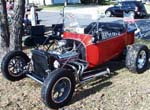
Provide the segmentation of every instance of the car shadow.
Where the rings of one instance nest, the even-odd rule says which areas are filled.
[[[113,82],[107,81],[109,82],[100,83],[95,86],[91,88],[87,89],[77,92],[76,93],[74,96],[74,98],[72,102],[72,103],[75,102],[76,102],[91,95],[94,94],[99,91],[106,87],[110,86],[112,83]]]
[[[93,80],[78,86],[75,91],[76,91],[71,102],[68,104],[70,105],[76,102],[86,98],[87,97],[98,92],[99,91],[100,91],[106,87],[110,86],[112,85],[112,81],[111,83],[110,78],[111,78],[119,74],[120,73],[118,73],[115,71],[124,67],[123,63],[118,61],[117,62],[115,61],[110,61],[110,62],[104,65],[104,66],[106,65],[110,68],[111,72],[111,74],[109,75],[105,75],[101,77],[99,77],[95,79],[93,79]],[[113,66],[115,65],[117,64],[117,66]],[[103,97],[103,94],[102,95]]]
[[[114,60],[113,60],[109,62],[106,64],[110,69],[111,72],[115,72],[117,70],[121,69],[125,67],[125,61],[124,60],[116,59]]]
[[[105,82],[103,82],[102,84],[101,80],[99,83],[98,81],[96,85],[91,87],[92,88],[85,89],[85,87],[79,89],[75,92],[75,96],[74,94],[72,101],[68,104],[70,105],[76,102],[86,98],[87,97],[91,95],[96,93],[96,92],[100,91],[104,88],[109,86],[113,83],[109,81]]]
[[[44,9],[42,8],[37,8],[36,11],[42,11]]]

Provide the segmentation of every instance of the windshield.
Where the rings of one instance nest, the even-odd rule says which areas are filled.
[[[110,17],[106,17],[104,13],[101,13],[100,9],[99,7],[95,8],[95,7],[90,8],[88,7],[89,8],[83,7],[65,7],[64,12],[64,31],[74,32],[79,33],[84,33],[84,29],[89,25],[94,22],[98,23],[99,22],[111,23],[115,23],[122,24],[123,28],[124,23],[122,19],[120,18],[115,18],[115,19]]]
[[[117,3],[116,5],[115,3],[115,6],[120,7],[123,5],[121,3]]]

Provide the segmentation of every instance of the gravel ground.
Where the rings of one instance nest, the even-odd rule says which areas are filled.
[[[110,77],[102,78],[95,80],[86,84],[81,87],[77,88],[75,93],[71,101],[68,106],[64,107],[59,110],[150,110],[150,85],[149,87],[150,81],[150,69],[149,69],[143,74],[134,74],[129,72],[124,66],[121,62],[111,62],[110,65],[114,75]],[[26,78],[20,81],[16,82],[10,82],[3,78],[3,77],[0,73],[0,110],[49,110],[43,103],[41,99],[41,85],[34,81],[28,78]],[[146,44],[147,44],[150,48],[149,40],[142,42]],[[150,31],[144,30],[148,32]]]
[[[110,63],[110,68],[113,64],[113,75],[110,77],[105,77],[97,79],[90,82],[89,83],[77,88],[72,100],[69,105],[65,107],[60,109],[61,110],[149,110],[150,104],[150,85],[149,87],[150,81],[150,72],[149,68],[144,74],[135,74],[131,73],[119,62],[112,62],[114,63]],[[41,88],[40,84],[39,84],[28,78],[25,78],[24,80],[17,82],[10,82],[3,78],[1,74],[0,75],[0,110],[50,110],[42,103],[40,95]],[[114,68],[114,66],[116,67],[118,68]],[[117,66],[120,65],[119,67]]]

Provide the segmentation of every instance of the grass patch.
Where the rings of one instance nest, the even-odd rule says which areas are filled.
[[[112,1],[111,1],[107,1],[102,4],[103,5],[115,5],[117,3]]]
[[[148,14],[150,14],[150,4],[145,4],[145,7]]]
[[[145,44],[146,45],[150,48],[150,39],[142,40],[144,39],[136,39],[136,42],[141,44]]]
[[[64,5],[65,4],[57,4],[53,5],[41,6],[40,8],[48,10],[59,10],[63,9]],[[85,4],[81,4],[75,3],[77,4],[68,4],[67,7],[80,7],[87,6]]]
[[[106,3],[102,5],[94,4],[78,4],[80,3],[72,4],[68,4],[67,7],[77,7],[81,8],[90,7],[101,6],[108,5],[112,4],[111,5],[116,3],[114,2],[104,2]],[[59,10],[63,9],[64,5],[65,4],[57,4],[53,5],[41,6],[40,8],[47,10]]]
[[[59,4],[57,5],[53,5],[41,6],[40,8],[48,10],[59,10],[63,9],[64,5],[63,4]]]

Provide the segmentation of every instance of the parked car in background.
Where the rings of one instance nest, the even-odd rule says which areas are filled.
[[[144,3],[143,3],[140,1],[124,1],[122,2],[117,2],[119,3],[113,6],[114,7],[110,7],[105,11],[105,15],[109,17],[114,16],[123,16],[123,12],[129,13],[127,12],[133,13],[131,14],[135,17],[143,17],[147,15],[147,12],[145,8]]]

